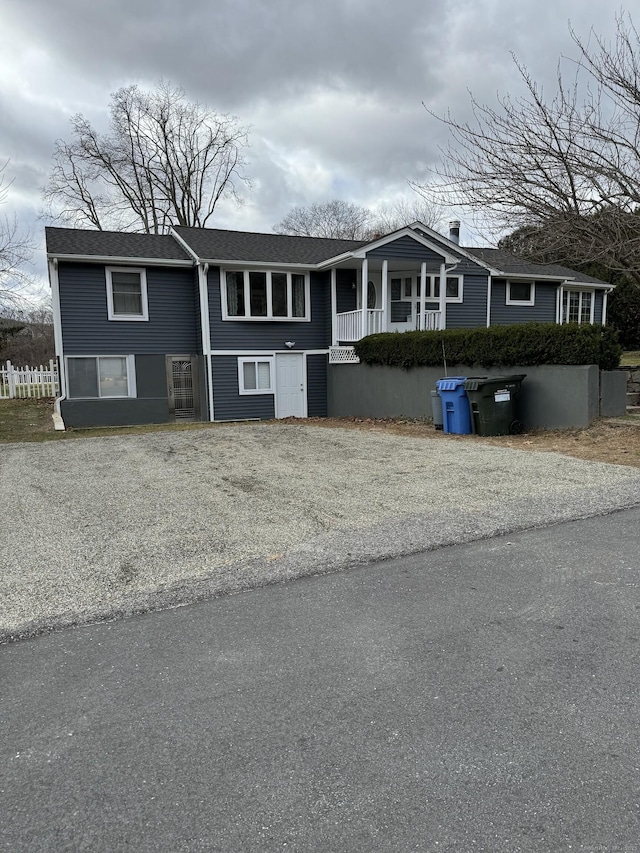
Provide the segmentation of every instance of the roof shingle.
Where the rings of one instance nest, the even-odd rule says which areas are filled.
[[[145,258],[163,260],[193,260],[184,248],[171,235],[162,235],[48,227],[45,229],[47,252],[54,255],[69,255],[123,258]]]
[[[364,245],[367,241],[270,234],[214,229],[204,229],[179,226],[174,229],[180,236],[196,253],[203,260],[247,261],[295,264],[316,264]]]

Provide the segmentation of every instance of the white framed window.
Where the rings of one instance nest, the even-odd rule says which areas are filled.
[[[507,281],[506,286],[506,304],[510,305],[531,306],[535,306],[535,283],[528,281]]]
[[[71,399],[136,398],[135,360],[133,355],[107,355],[103,356],[66,356],[67,376],[67,396]]]
[[[562,323],[594,324],[595,303],[594,293],[589,290],[564,289],[563,292]]]
[[[148,321],[148,310],[146,270],[140,268],[106,267],[106,280],[108,319],[118,321]]]
[[[274,359],[270,357],[238,357],[238,385],[240,395],[274,394],[273,381]]]
[[[448,275],[446,278],[446,295],[445,299],[447,303],[461,303],[463,300],[463,275]],[[430,275],[427,279],[427,299],[432,300],[439,300],[440,290],[440,275]],[[418,278],[418,292],[419,294],[420,281]]]
[[[224,270],[222,274],[221,286],[222,314],[223,320],[292,321],[305,322],[310,321],[310,285],[309,274],[271,270]]]

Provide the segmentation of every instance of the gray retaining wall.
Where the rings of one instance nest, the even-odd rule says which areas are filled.
[[[526,374],[518,404],[518,417],[527,428],[561,429],[575,427],[586,428],[596,417],[622,415],[626,410],[626,380],[623,371],[601,372],[596,365],[574,366],[545,365],[541,366],[514,366],[507,369],[487,369],[453,366],[448,369],[448,376],[498,376],[508,374]],[[430,392],[444,373],[441,368],[420,367],[407,370],[394,367],[346,364],[330,366],[328,376],[328,415],[336,417],[358,417],[387,418],[391,417],[432,418]]]

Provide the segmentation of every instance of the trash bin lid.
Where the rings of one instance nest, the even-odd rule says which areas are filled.
[[[456,390],[461,385],[465,383],[467,377],[448,377],[437,380],[436,385],[439,391],[443,390],[448,391]]]

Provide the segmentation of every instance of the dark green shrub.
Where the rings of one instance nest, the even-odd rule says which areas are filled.
[[[619,282],[609,298],[608,321],[619,332],[620,342],[624,350],[633,350],[640,349],[640,286],[626,278]]]
[[[621,350],[616,333],[612,328],[595,325],[526,323],[514,325],[469,329],[451,329],[440,332],[383,333],[366,337],[355,344],[355,350],[361,361],[368,364],[390,365],[408,368],[419,366],[441,366],[445,358],[449,365],[457,364],[484,367],[555,364],[597,364],[603,369],[613,369],[619,365]]]

